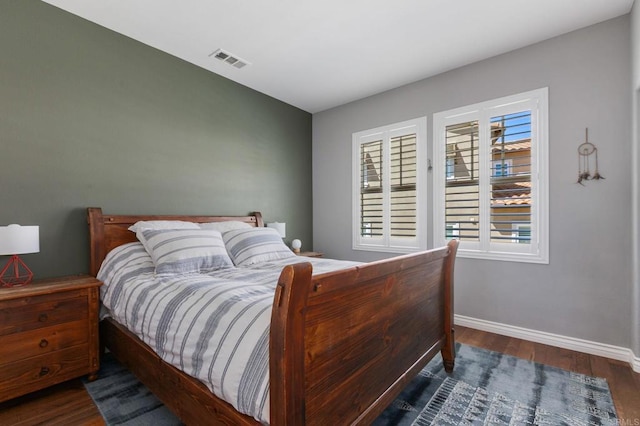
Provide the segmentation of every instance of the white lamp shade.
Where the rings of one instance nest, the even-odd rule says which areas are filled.
[[[291,243],[293,249],[295,250],[299,250],[301,247],[302,244],[300,239],[294,239]]]
[[[11,255],[33,253],[39,252],[39,226],[21,226],[16,224],[12,224],[7,226],[0,226],[0,255]]]
[[[270,228],[276,229],[282,238],[286,238],[286,223],[274,222],[270,223],[267,223],[267,227]]]

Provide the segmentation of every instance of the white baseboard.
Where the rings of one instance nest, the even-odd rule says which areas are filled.
[[[640,373],[640,357],[636,356],[633,357],[632,369],[636,372]]]
[[[636,356],[631,349],[559,335],[505,324],[498,323],[455,314],[453,323],[466,327],[530,341],[608,358],[628,362],[634,371],[640,373],[640,357]]]

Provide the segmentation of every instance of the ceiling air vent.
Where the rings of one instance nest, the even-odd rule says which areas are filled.
[[[239,69],[251,64],[249,62],[240,58],[239,57],[221,49],[219,49],[208,55],[235,67]]]

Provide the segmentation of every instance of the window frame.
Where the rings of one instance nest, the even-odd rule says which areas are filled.
[[[428,192],[427,167],[427,117],[418,118],[358,132],[352,134],[352,250],[358,250],[397,253],[408,253],[427,249],[427,202]],[[390,147],[392,138],[413,134],[414,132],[416,137],[416,236],[412,238],[390,236],[391,212],[391,191],[389,179],[384,178],[390,176]],[[360,148],[362,144],[373,142],[381,139],[383,148],[383,164],[381,174],[383,178],[383,228],[381,237],[373,238],[360,235],[361,223],[361,187],[360,183],[361,171]]]
[[[446,128],[453,125],[478,120],[480,141],[479,158],[480,163],[479,188],[480,192],[479,205],[480,236],[479,241],[460,241],[458,257],[469,258],[549,264],[549,216],[548,99],[548,87],[525,92],[433,114],[433,194],[433,230],[434,244],[438,246],[446,243],[445,217],[447,172],[446,164]],[[491,206],[489,202],[493,164],[490,156],[491,134],[490,121],[492,117],[518,112],[526,110],[531,111],[531,197],[532,201],[531,212],[531,244],[505,243],[491,242],[490,229]]]

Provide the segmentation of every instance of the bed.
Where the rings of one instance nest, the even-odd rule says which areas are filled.
[[[268,343],[269,424],[276,425],[370,424],[431,358],[441,353],[446,371],[454,368],[453,297],[453,273],[457,242],[452,240],[446,247],[313,275],[312,263],[298,259],[296,263],[283,266],[276,283],[271,306]],[[138,337],[111,317],[100,321],[101,343],[186,424],[218,424],[251,425],[261,424],[255,418],[239,412],[231,404],[215,396],[206,385],[166,362]],[[175,220],[199,223],[240,221],[259,228],[264,226],[261,215],[235,216],[103,215],[101,208],[88,208],[90,242],[90,273],[96,276],[108,253],[115,248],[137,241],[136,234],[127,229],[133,224],[145,220]]]

